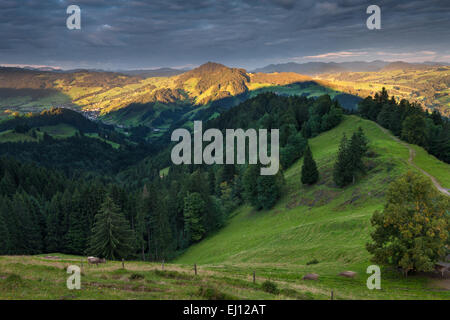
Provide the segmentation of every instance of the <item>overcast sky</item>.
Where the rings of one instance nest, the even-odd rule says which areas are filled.
[[[450,1],[426,0],[393,0],[379,1],[345,0],[331,1],[311,0],[130,0],[0,0],[0,65],[46,65],[66,68],[100,68],[109,70],[168,67],[193,67],[208,61],[213,61],[249,69],[273,63],[319,61],[381,60],[417,62],[422,61],[450,61]],[[381,7],[381,30],[368,30],[366,26],[366,8],[373,3]],[[81,30],[68,30],[66,26],[66,9],[71,3],[81,7]]]

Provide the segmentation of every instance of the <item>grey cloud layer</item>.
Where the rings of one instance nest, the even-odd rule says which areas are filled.
[[[382,9],[382,30],[373,32],[365,28],[367,1],[359,0],[320,1],[270,0],[154,0],[149,1],[129,0],[51,0],[47,1],[29,0],[1,0],[0,8],[0,63],[52,64],[67,67],[132,68],[198,64],[208,60],[214,60],[233,65],[242,65],[250,68],[294,57],[310,56],[345,50],[386,51],[404,52],[426,50],[436,51],[443,55],[450,54],[449,19],[450,1],[400,1],[396,0],[378,1]],[[66,9],[69,4],[78,4],[82,11],[82,31],[70,31],[65,28]]]

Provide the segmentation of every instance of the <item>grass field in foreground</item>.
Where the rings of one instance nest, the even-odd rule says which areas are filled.
[[[215,272],[199,268],[196,276],[192,267],[184,267],[173,264],[164,264],[164,271],[161,264],[141,262],[125,262],[125,269],[122,269],[122,263],[115,261],[95,266],[86,264],[86,258],[59,254],[24,256],[6,256],[0,257],[0,299],[59,299],[63,300],[84,299],[185,299],[191,300],[206,299],[326,299],[319,293],[303,293],[292,285],[282,283],[278,285],[279,293],[275,294],[267,293],[261,287],[262,279],[258,279],[255,284],[250,280],[230,276],[226,273]],[[68,290],[66,283],[69,276],[65,269],[71,265],[81,266],[81,290]],[[48,256],[59,258],[50,260]]]

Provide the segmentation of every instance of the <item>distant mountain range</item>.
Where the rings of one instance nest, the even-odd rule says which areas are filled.
[[[383,70],[406,69],[410,70],[415,69],[425,69],[431,66],[446,66],[450,65],[449,63],[441,62],[428,62],[413,64],[399,61],[395,62],[389,62],[378,60],[368,62],[360,61],[335,63],[337,62],[317,62],[297,63],[293,62],[281,64],[272,64],[265,67],[256,69],[251,72],[261,72],[265,73],[282,72],[294,72],[302,74],[315,76],[316,75],[331,73],[352,72],[373,72]]]
[[[128,75],[135,76],[141,76],[146,78],[151,77],[168,77],[178,75],[183,73],[189,70],[190,69],[183,69],[163,68],[160,68],[156,69],[148,69],[126,70],[121,70],[117,71],[117,72]]]

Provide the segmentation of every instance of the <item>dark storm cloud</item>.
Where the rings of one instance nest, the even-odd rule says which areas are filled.
[[[389,0],[374,2],[382,7],[382,30],[370,31],[365,27],[367,2],[362,0],[303,0],[153,0],[149,1],[131,0],[53,0],[46,1],[29,0],[1,0],[0,8],[0,64],[36,64],[59,65],[67,68],[78,67],[106,68],[110,69],[146,67],[195,65],[211,60],[250,68],[276,62],[290,61],[360,59],[401,59],[449,60],[450,52],[449,23],[450,2],[438,1],[407,1]],[[81,6],[82,30],[67,30],[66,25],[66,9],[71,3]]]

